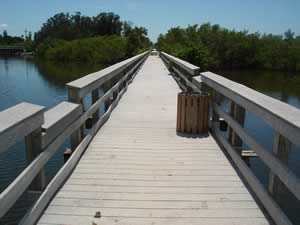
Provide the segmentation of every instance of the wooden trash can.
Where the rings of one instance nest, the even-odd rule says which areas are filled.
[[[207,134],[209,127],[209,93],[186,92],[182,92],[178,94],[177,111],[177,133],[199,135]]]

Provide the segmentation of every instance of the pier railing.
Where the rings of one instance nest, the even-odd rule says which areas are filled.
[[[150,52],[146,52],[123,61],[95,73],[93,73],[67,84],[69,102],[63,102],[45,112],[44,107],[27,103],[22,103],[0,112],[0,152],[6,151],[18,141],[25,139],[26,151],[26,157],[29,164],[22,172],[0,195],[0,218],[4,216],[25,191],[29,190],[41,191],[41,195],[34,205],[28,212],[20,223],[26,225],[34,224],[38,219],[49,202],[59,188],[70,174],[88,145],[97,131],[106,121],[124,93],[127,89],[128,84],[132,82],[138,70],[147,57]],[[70,136],[72,154],[69,159],[59,171],[49,184],[47,184],[44,169],[45,166],[58,149]],[[91,94],[92,101],[92,105],[85,109],[84,98]],[[99,112],[101,104],[105,104],[105,111],[101,116]],[[105,93],[100,97],[99,91],[100,87]],[[84,128],[88,120],[90,124],[88,129]]]
[[[285,187],[293,194],[296,199],[300,200],[300,180],[288,167],[288,155],[291,150],[292,143],[300,146],[300,110],[293,107],[287,104],[265,95],[238,83],[234,82],[216,74],[209,72],[200,73],[200,68],[161,51],[160,55],[163,60],[180,86],[185,91],[198,91],[202,90],[209,91],[212,95],[210,107],[211,107],[211,131],[230,157],[258,199],[267,211],[273,220],[279,225],[291,225],[292,223],[273,198]],[[272,152],[269,151],[252,137],[247,132],[244,128],[245,112],[247,111],[253,113],[264,121],[274,129],[274,139]],[[265,165],[270,169],[268,191],[252,172],[241,156],[243,143],[253,150]],[[220,104],[223,97],[230,101],[230,113],[224,111]],[[228,124],[229,129],[227,135],[220,131],[219,123],[221,118]]]

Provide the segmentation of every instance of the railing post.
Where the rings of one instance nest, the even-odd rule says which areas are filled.
[[[96,88],[96,89],[92,91],[92,104],[93,104],[99,100],[99,88]],[[93,115],[92,119],[92,123],[93,125],[98,121],[99,117],[99,108]]]
[[[220,104],[221,100],[221,94],[217,92],[217,91],[213,89],[212,92],[213,93],[212,102],[218,105]],[[218,114],[217,113],[214,109],[213,104],[211,104],[212,108],[212,112],[211,110],[212,116],[212,120],[213,124],[215,122],[219,122],[219,118],[220,119]]]
[[[231,102],[230,115],[241,125],[243,126],[244,125],[245,115],[245,109],[236,103],[232,101]],[[229,126],[228,136],[230,144],[235,148],[241,151],[242,153],[242,146],[243,142],[236,132]]]
[[[83,125],[77,130],[73,132],[70,138],[71,145],[71,149],[72,151],[76,149],[76,148],[80,143],[81,142],[83,137],[84,137],[84,125],[86,123],[83,123]],[[83,99],[79,97],[79,91],[78,89],[70,88],[69,86],[68,91],[68,97],[69,101],[73,103],[80,104],[82,105],[82,112],[84,113],[85,110],[84,107]]]
[[[273,153],[281,162],[283,164],[288,167],[289,154],[291,150],[291,142],[286,138],[276,131],[275,131],[274,135],[273,148]],[[277,201],[281,199],[280,197],[285,191],[285,186],[277,176],[271,171],[270,171],[268,188],[270,193]]]
[[[26,153],[26,158],[28,166],[43,150],[42,147],[42,127],[40,127],[25,137]],[[45,169],[42,169],[35,178],[32,182],[28,189],[31,191],[43,191],[46,186],[46,180]]]
[[[117,89],[113,94],[113,101],[116,100],[119,93],[119,89]],[[113,85],[112,86],[118,83],[119,79],[123,77],[121,77],[117,76],[113,81]]]
[[[109,91],[111,87],[111,83],[110,80],[106,82],[102,85],[102,87],[104,94],[108,91]],[[104,111],[105,113],[108,109],[111,103],[111,97],[109,97],[104,103]]]

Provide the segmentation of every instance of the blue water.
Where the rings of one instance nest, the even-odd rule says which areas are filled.
[[[102,68],[102,65],[90,65],[77,63],[69,64],[60,64],[48,62],[44,63],[40,62],[35,62],[31,59],[17,58],[0,58],[0,111],[12,106],[21,102],[27,102],[44,106],[48,109],[54,106],[62,101],[67,99],[65,84],[66,83],[79,77],[98,70]],[[27,165],[25,152],[24,141],[20,141],[6,151],[0,154],[0,191],[3,191],[23,170]],[[26,192],[4,218],[0,219],[0,224],[16,224],[27,211],[34,200],[38,195]],[[48,182],[56,174],[63,164],[63,153],[65,148],[69,146],[69,140],[66,140],[46,166],[46,173]]]

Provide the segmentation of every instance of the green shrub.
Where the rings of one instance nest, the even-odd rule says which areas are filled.
[[[87,38],[70,41],[56,40],[48,40],[39,44],[37,48],[36,53],[40,58],[44,58],[48,60],[61,61],[80,61],[93,63],[95,62],[105,64],[109,64],[118,62],[126,57],[126,53],[127,39],[122,37],[116,36],[98,36],[100,37]]]
[[[249,33],[246,31],[241,31],[229,30],[218,25],[212,25],[208,22],[199,26],[196,25],[185,28],[176,27],[171,29],[165,34],[160,35],[156,44],[157,49],[179,57],[201,67],[202,70],[213,69],[217,70],[222,69],[257,68],[291,71],[300,71],[299,67],[300,59],[300,36],[294,37],[294,33],[290,31],[285,32],[284,36],[269,34]]]

